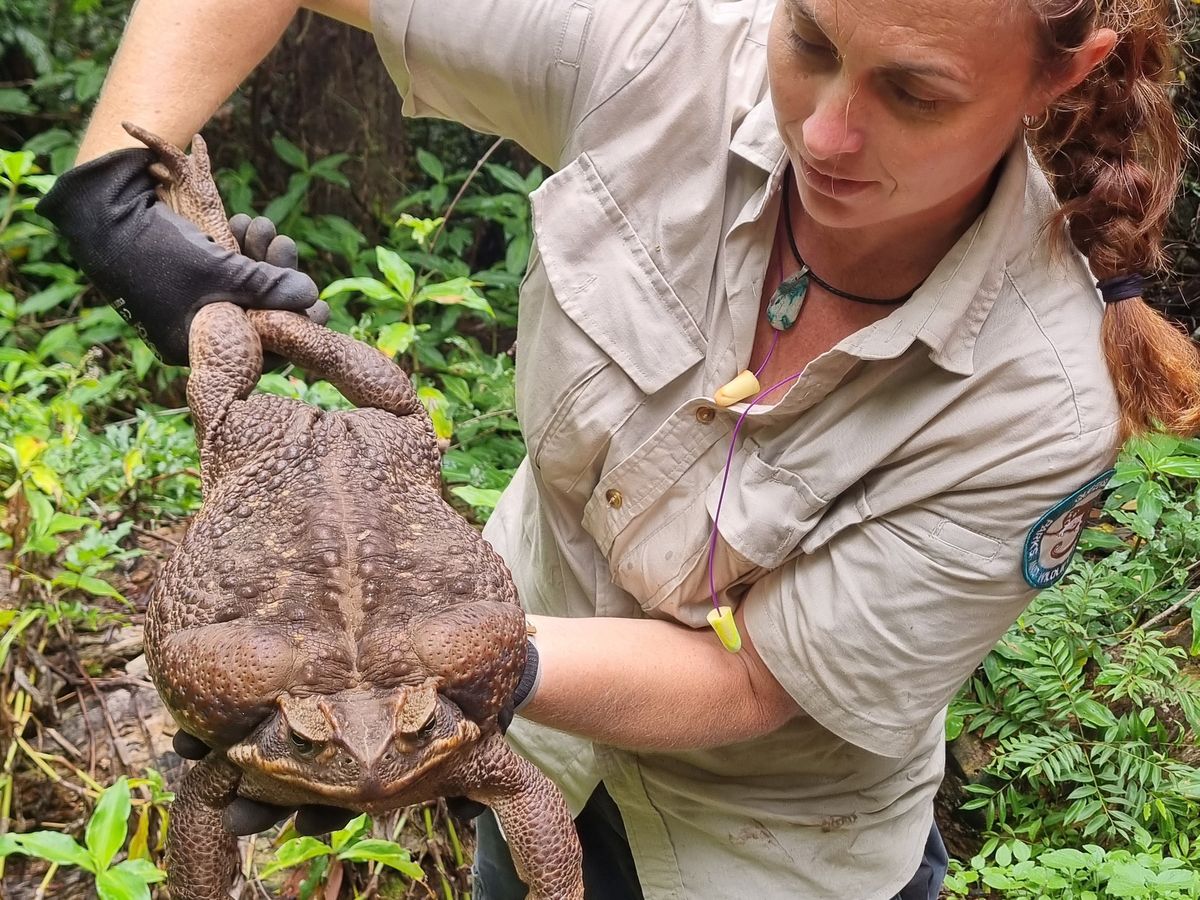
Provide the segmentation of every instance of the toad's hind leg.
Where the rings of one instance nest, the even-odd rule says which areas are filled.
[[[171,808],[167,852],[168,885],[172,900],[227,900],[239,868],[236,838],[224,829],[221,822],[222,811],[234,798],[240,777],[239,770],[223,758],[214,754],[198,762],[184,778]]]

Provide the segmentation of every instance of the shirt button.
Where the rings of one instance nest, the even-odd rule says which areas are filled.
[[[695,414],[696,420],[702,424],[709,424],[715,419],[715,409],[708,406],[702,406],[696,409]]]
[[[608,506],[613,509],[620,509],[623,503],[623,499],[622,494],[617,490],[611,489],[606,492],[605,497]]]

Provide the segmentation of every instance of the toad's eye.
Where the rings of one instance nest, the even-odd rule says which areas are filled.
[[[417,737],[422,740],[430,737],[436,729],[437,721],[436,710],[431,712],[428,720],[417,730]]]
[[[288,739],[290,744],[297,756],[304,758],[312,757],[316,753],[317,749],[316,744],[294,731],[289,730]]]

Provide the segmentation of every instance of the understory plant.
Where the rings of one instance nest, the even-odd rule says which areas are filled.
[[[1188,837],[1200,833],[1200,671],[1196,663],[1200,638],[1200,441],[1153,434],[1131,440],[1121,453],[1103,510],[1084,534],[1079,555],[1066,579],[1040,594],[986,660],[953,703],[948,727],[952,738],[966,730],[987,747],[991,761],[967,791],[965,810],[982,810],[992,840],[950,883],[962,893],[975,880],[1023,896],[1195,896],[1196,855]]]

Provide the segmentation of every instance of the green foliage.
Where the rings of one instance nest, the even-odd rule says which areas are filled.
[[[98,95],[131,4],[124,0],[8,0],[0,6],[0,81],[10,86],[0,87],[0,118],[24,116],[34,118],[40,126],[27,149],[49,155],[53,172],[65,171],[75,154],[76,140],[70,131],[52,125],[59,122],[77,124]]]
[[[344,828],[331,834],[329,843],[310,836],[295,837],[282,844],[276,851],[273,860],[260,873],[260,877],[267,878],[280,871],[307,865],[307,873],[298,893],[298,900],[309,900],[326,880],[335,862],[360,862],[393,869],[411,880],[422,881],[426,877],[421,867],[413,862],[408,850],[393,841],[370,837],[370,820],[365,814],[357,817]]]
[[[19,834],[0,835],[0,857],[16,853],[42,858],[55,866],[77,866],[94,875],[96,889],[100,900],[151,900],[149,885],[165,879],[165,874],[145,858],[130,858],[113,865],[113,860],[126,843],[131,806],[130,786],[127,778],[121,777],[102,793],[86,828],[84,846],[79,844],[67,834],[51,831],[41,831]]]
[[[1199,617],[1196,586],[1200,555],[1200,441],[1152,435],[1130,441],[1120,457],[1100,522],[1084,534],[1082,554],[1065,580],[1041,594],[991,654],[954,703],[950,721],[995,742],[994,754],[981,782],[967,786],[967,809],[983,809],[998,857],[972,861],[956,883],[965,890],[970,874],[1009,896],[1196,896],[1197,867],[1179,858],[1188,836],[1200,829],[1200,771],[1195,766],[1200,725],[1200,684],[1193,673],[1196,640],[1171,643],[1159,627],[1173,616]],[[1072,874],[1067,863],[1080,848],[1103,857],[1104,866]],[[1004,847],[1022,846],[1020,837],[1048,851],[1011,862]],[[1135,856],[1104,849],[1131,845],[1142,851]]]
[[[970,896],[972,889],[985,887],[1013,900],[1098,900],[1102,898],[1200,898],[1200,871],[1194,859],[1165,856],[1160,851],[1136,852],[1126,849],[1107,850],[1097,844],[1086,844],[1080,849],[1066,848],[1048,849],[1043,845],[1031,845],[1017,839],[1002,840],[992,837],[975,857],[965,863],[952,859],[945,884],[948,896]]]

